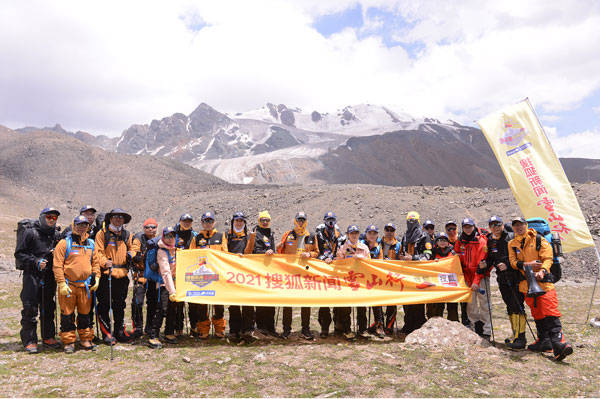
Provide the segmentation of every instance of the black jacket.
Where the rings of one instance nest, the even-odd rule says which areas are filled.
[[[401,241],[402,254],[409,254],[413,256],[413,260],[418,260],[424,258],[428,260],[432,259],[432,254],[433,242],[430,237],[427,233],[423,232],[421,237],[418,239],[414,245],[414,253],[410,253],[410,243],[407,243],[406,235],[404,235]]]
[[[36,221],[33,228],[27,229],[24,233],[24,238],[15,250],[14,256],[24,264],[24,273],[38,273],[38,263],[45,258],[48,262],[45,270],[52,273],[53,259],[52,251],[60,239],[60,231],[56,228],[49,230],[42,229],[39,221]]]
[[[275,253],[276,248],[275,239],[271,229],[267,229],[256,227],[253,233],[255,236],[254,245],[252,253],[257,254],[263,254],[272,249]]]
[[[323,260],[327,258],[333,259],[336,255],[337,252],[339,239],[341,235],[338,229],[334,227],[333,229],[329,230],[325,224],[321,224],[317,227],[315,236],[316,236],[318,252],[319,252],[318,259]]]

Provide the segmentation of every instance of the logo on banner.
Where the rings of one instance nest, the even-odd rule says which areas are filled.
[[[532,146],[531,142],[524,142],[525,139],[528,133],[526,129],[519,124],[509,119],[504,119],[504,134],[500,139],[500,143],[505,145],[511,148],[506,152],[507,156],[511,156]]]
[[[185,274],[185,281],[193,284],[200,288],[205,287],[213,282],[219,280],[219,275],[211,270],[208,265],[206,257],[201,257],[197,259],[197,263],[188,267]]]

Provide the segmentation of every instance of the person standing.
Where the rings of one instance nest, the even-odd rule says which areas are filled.
[[[268,211],[260,211],[258,218],[258,224],[250,234],[245,250],[245,254],[264,254],[268,256],[273,256],[275,249],[275,237],[271,228],[271,217]],[[256,306],[256,327],[259,332],[264,335],[270,335],[275,337],[279,337],[276,331],[275,324],[275,307],[269,306]]]
[[[283,254],[291,254],[298,255],[304,259],[316,258],[318,256],[317,247],[315,241],[315,236],[307,230],[308,223],[306,214],[303,212],[298,212],[295,217],[294,222],[294,228],[284,233],[281,241],[276,247],[277,252]],[[307,340],[313,340],[314,336],[310,330],[310,307],[301,307],[301,323],[302,327],[300,336]],[[282,320],[283,328],[282,338],[286,339],[291,335],[292,321],[292,307],[284,307]]]
[[[200,249],[207,248],[227,252],[228,248],[227,237],[223,232],[219,232],[215,227],[216,222],[214,213],[209,211],[203,214],[201,220],[202,229],[191,242],[190,249]],[[211,321],[214,329],[214,334],[216,338],[221,339],[225,338],[226,322],[224,318],[224,305],[213,305],[213,315],[211,320],[209,317],[209,306],[206,304],[198,304],[199,311],[198,316],[197,329],[200,339],[207,339],[209,336]]]
[[[528,228],[528,223],[524,218],[520,217],[512,219],[512,225],[515,236],[509,243],[509,259],[511,267],[520,272],[524,278],[519,285],[519,290],[525,296],[525,300],[535,321],[538,332],[538,340],[527,347],[530,351],[541,352],[552,350],[555,361],[561,361],[567,356],[573,354],[573,349],[570,343],[566,341],[562,329],[562,325],[560,320],[561,314],[558,308],[558,299],[551,275],[550,268],[553,261],[553,251],[547,240],[540,235],[532,228]],[[532,274],[530,278],[535,279],[538,283],[541,290],[546,291],[541,295],[533,297],[527,296],[529,288],[528,274]]]
[[[55,318],[56,305],[55,301],[56,283],[52,270],[53,264],[53,258],[52,254],[60,236],[56,224],[60,213],[56,208],[48,207],[41,211],[38,220],[34,222],[32,227],[27,229],[23,233],[23,239],[18,242],[14,253],[16,266],[23,271],[23,283],[20,297],[22,304],[20,339],[27,353],[38,353],[37,317],[40,313],[42,344],[45,348],[57,349],[62,346],[55,338],[56,333]]]
[[[105,215],[105,226],[96,234],[95,247],[97,251],[102,273],[99,287],[97,291],[98,307],[98,319],[104,343],[113,345],[117,342],[130,342],[131,338],[124,328],[124,317],[129,283],[128,270],[132,259],[136,254],[132,249],[131,234],[123,227],[131,221],[131,215],[119,208],[115,208]],[[111,321],[109,317],[109,311],[111,307],[114,319],[114,326],[111,326]]]
[[[317,259],[322,260],[329,265],[336,256],[338,241],[341,236],[337,223],[337,219],[334,212],[329,211],[324,214],[323,223],[317,226],[315,234],[318,253]],[[321,327],[320,338],[327,338],[329,334],[329,327],[332,321],[331,311],[329,307],[319,307],[318,317],[318,321]],[[334,332],[341,335],[344,331],[338,325],[336,321],[337,308],[333,308]]]
[[[61,330],[60,335],[66,354],[75,352],[76,330],[79,336],[81,347],[86,350],[94,350],[96,346],[92,343],[94,336],[90,315],[92,304],[91,292],[95,292],[98,288],[100,281],[100,270],[98,257],[93,240],[87,238],[90,224],[86,216],[80,215],[74,219],[71,232],[57,244],[53,257],[53,271],[55,279],[59,287],[59,294],[58,298],[61,311]],[[75,311],[77,311],[77,326],[75,322]]]

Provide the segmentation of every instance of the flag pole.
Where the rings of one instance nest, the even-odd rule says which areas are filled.
[[[587,325],[590,318],[591,309],[593,304],[593,300],[595,295],[596,288],[598,281],[600,273],[600,255],[598,251],[597,247],[595,247],[595,250],[598,262],[598,266],[596,272],[596,276],[592,294],[591,296],[585,323]]]

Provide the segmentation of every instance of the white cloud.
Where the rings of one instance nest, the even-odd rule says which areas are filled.
[[[364,2],[363,11],[374,4],[400,13],[415,26],[395,32],[407,42],[422,41],[426,47],[418,59],[411,59],[402,47],[386,48],[378,36],[365,37],[350,28],[324,39],[312,26],[315,17],[356,5],[358,1],[276,0],[187,1],[165,2],[154,1],[54,2],[26,0],[0,3],[0,51],[4,56],[0,68],[0,122],[15,127],[26,124],[47,125],[58,122],[69,128],[116,134],[130,125],[177,112],[188,113],[202,101],[229,113],[256,108],[268,101],[324,110],[362,102],[388,104],[418,115],[450,118],[466,123],[527,96],[542,111],[550,113],[568,109],[600,87],[600,57],[595,49],[600,41],[600,7],[596,1],[490,2],[483,8],[477,0],[460,2],[432,1],[417,3],[408,0]],[[379,19],[368,20],[361,33],[381,29]],[[207,24],[200,32],[187,28]]]
[[[600,115],[600,106],[596,107],[594,107],[593,110],[594,112]]]
[[[558,136],[556,128],[544,126],[544,129],[553,148],[559,157],[572,158],[591,158],[600,159],[600,146],[597,145],[600,143],[600,130],[591,130],[569,134],[568,136]]]

